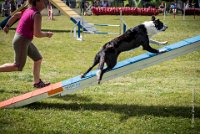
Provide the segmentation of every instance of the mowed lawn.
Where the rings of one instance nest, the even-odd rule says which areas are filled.
[[[195,134],[200,133],[200,50],[188,54],[159,64],[103,83],[62,97],[57,96],[40,101],[20,108],[10,109],[0,109],[0,134],[17,133],[34,133],[38,134],[43,133],[55,133],[74,134],[78,133],[91,134],[97,133],[98,134],[156,134],[170,134],[174,133],[181,134]],[[55,21],[50,21],[44,15],[42,24],[44,29],[50,30],[59,30],[62,32],[54,32],[54,36],[51,39],[47,38],[35,38],[33,42],[38,48],[43,56],[43,62],[41,72],[41,78],[52,83],[59,82],[81,74],[92,64],[94,56],[103,44],[119,35],[101,35],[83,34],[84,41],[80,42],[71,37],[70,32],[74,24],[65,16],[55,16]],[[0,73],[0,101],[35,90],[32,86],[33,77],[32,74],[32,61],[28,58],[25,66],[22,72]],[[196,20],[191,16],[186,16],[184,21],[181,16],[177,16],[175,20],[172,16],[167,16],[164,21],[162,16],[157,17],[169,26],[166,32],[157,35],[153,38],[160,41],[167,41],[171,44],[200,34],[200,16],[196,16]],[[0,65],[9,62],[13,63],[14,55],[12,45],[12,41],[15,31],[11,29],[7,35],[0,30]],[[120,24],[120,16],[87,16],[83,18],[91,23],[101,23]],[[122,16],[129,28],[151,19],[151,16]],[[139,48],[133,51],[129,51],[120,55],[118,61],[119,61],[147,52]],[[97,27],[102,31],[119,32],[119,29],[115,27]],[[194,119],[194,127],[192,127],[192,104],[195,108]],[[192,103],[192,90],[195,90],[195,102]],[[161,46],[151,45],[155,48],[163,47]]]

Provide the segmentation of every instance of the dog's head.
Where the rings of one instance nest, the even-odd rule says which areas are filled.
[[[155,16],[152,16],[152,20],[155,26],[158,31],[165,31],[168,27],[162,22],[158,19],[155,18]]]
[[[168,27],[162,22],[158,19],[155,18],[155,16],[152,16],[152,20],[147,22],[145,22],[143,23],[146,29],[147,29],[147,33],[149,36],[153,36],[153,35],[166,30]]]

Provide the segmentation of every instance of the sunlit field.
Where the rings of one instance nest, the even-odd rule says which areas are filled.
[[[79,133],[92,134],[96,133],[103,134],[156,134],[170,134],[174,133],[181,134],[195,134],[200,133],[200,51],[198,50],[171,60],[143,69],[103,83],[100,85],[96,85],[63,97],[57,96],[40,101],[20,108],[10,109],[0,109],[0,134],[17,133],[64,133],[70,134]],[[102,45],[119,35],[116,34],[112,35],[106,35],[82,34],[84,41],[78,41],[72,37],[71,31],[74,25],[67,16],[56,16],[54,21],[49,21],[45,15],[42,22],[42,28],[49,31],[54,31],[53,38],[34,38],[33,42],[38,48],[43,56],[43,61],[41,71],[41,78],[52,83],[59,82],[74,77],[83,73],[92,63],[95,55]],[[194,20],[193,16],[186,16],[184,21],[183,17],[178,15],[175,19],[170,15],[166,16],[165,21],[163,15],[156,16],[169,27],[166,31],[155,36],[153,39],[160,41],[167,41],[171,44],[200,34],[200,16],[197,16]],[[22,72],[0,73],[0,101],[35,90],[32,86],[33,82],[32,68],[33,62],[28,58],[25,66]],[[0,65],[8,62],[12,63],[14,59],[14,52],[12,46],[12,41],[15,31],[14,29],[7,34],[0,30]],[[120,24],[120,16],[84,16],[85,20],[90,23],[116,24]],[[122,16],[128,28],[135,26],[145,21],[151,20],[151,16]],[[120,61],[147,52],[139,48],[135,50],[122,53],[117,60]],[[96,27],[101,31],[114,32],[119,33],[118,27]],[[192,108],[193,104],[195,108],[194,118],[194,122],[192,125]],[[192,90],[195,90],[195,102],[192,104]],[[160,48],[164,46],[151,45],[155,48]],[[0,20],[4,20],[1,16]],[[12,28],[16,27],[15,24]]]

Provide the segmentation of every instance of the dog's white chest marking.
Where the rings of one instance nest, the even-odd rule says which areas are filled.
[[[154,23],[152,22],[154,21],[147,21],[149,22],[145,22],[143,23],[146,29],[147,29],[147,33],[150,39],[153,35],[154,35],[158,33],[160,31],[158,30],[157,30]]]

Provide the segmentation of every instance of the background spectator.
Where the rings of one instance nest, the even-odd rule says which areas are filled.
[[[170,6],[169,14],[170,12],[171,14],[171,12],[175,14],[177,9],[176,2],[172,2]]]
[[[10,15],[11,9],[11,5],[9,1],[7,0],[5,0],[3,4],[2,5],[2,17],[6,16],[6,17]]]
[[[85,0],[81,0],[80,5],[81,14],[84,15],[85,11],[85,3],[86,1]]]
[[[22,6],[23,0],[16,0],[16,7],[18,8]]]
[[[16,9],[16,5],[14,0],[10,0],[11,10],[11,12],[14,12]]]
[[[159,11],[163,13],[164,13],[165,7],[165,3],[163,2],[162,1],[159,7]]]

